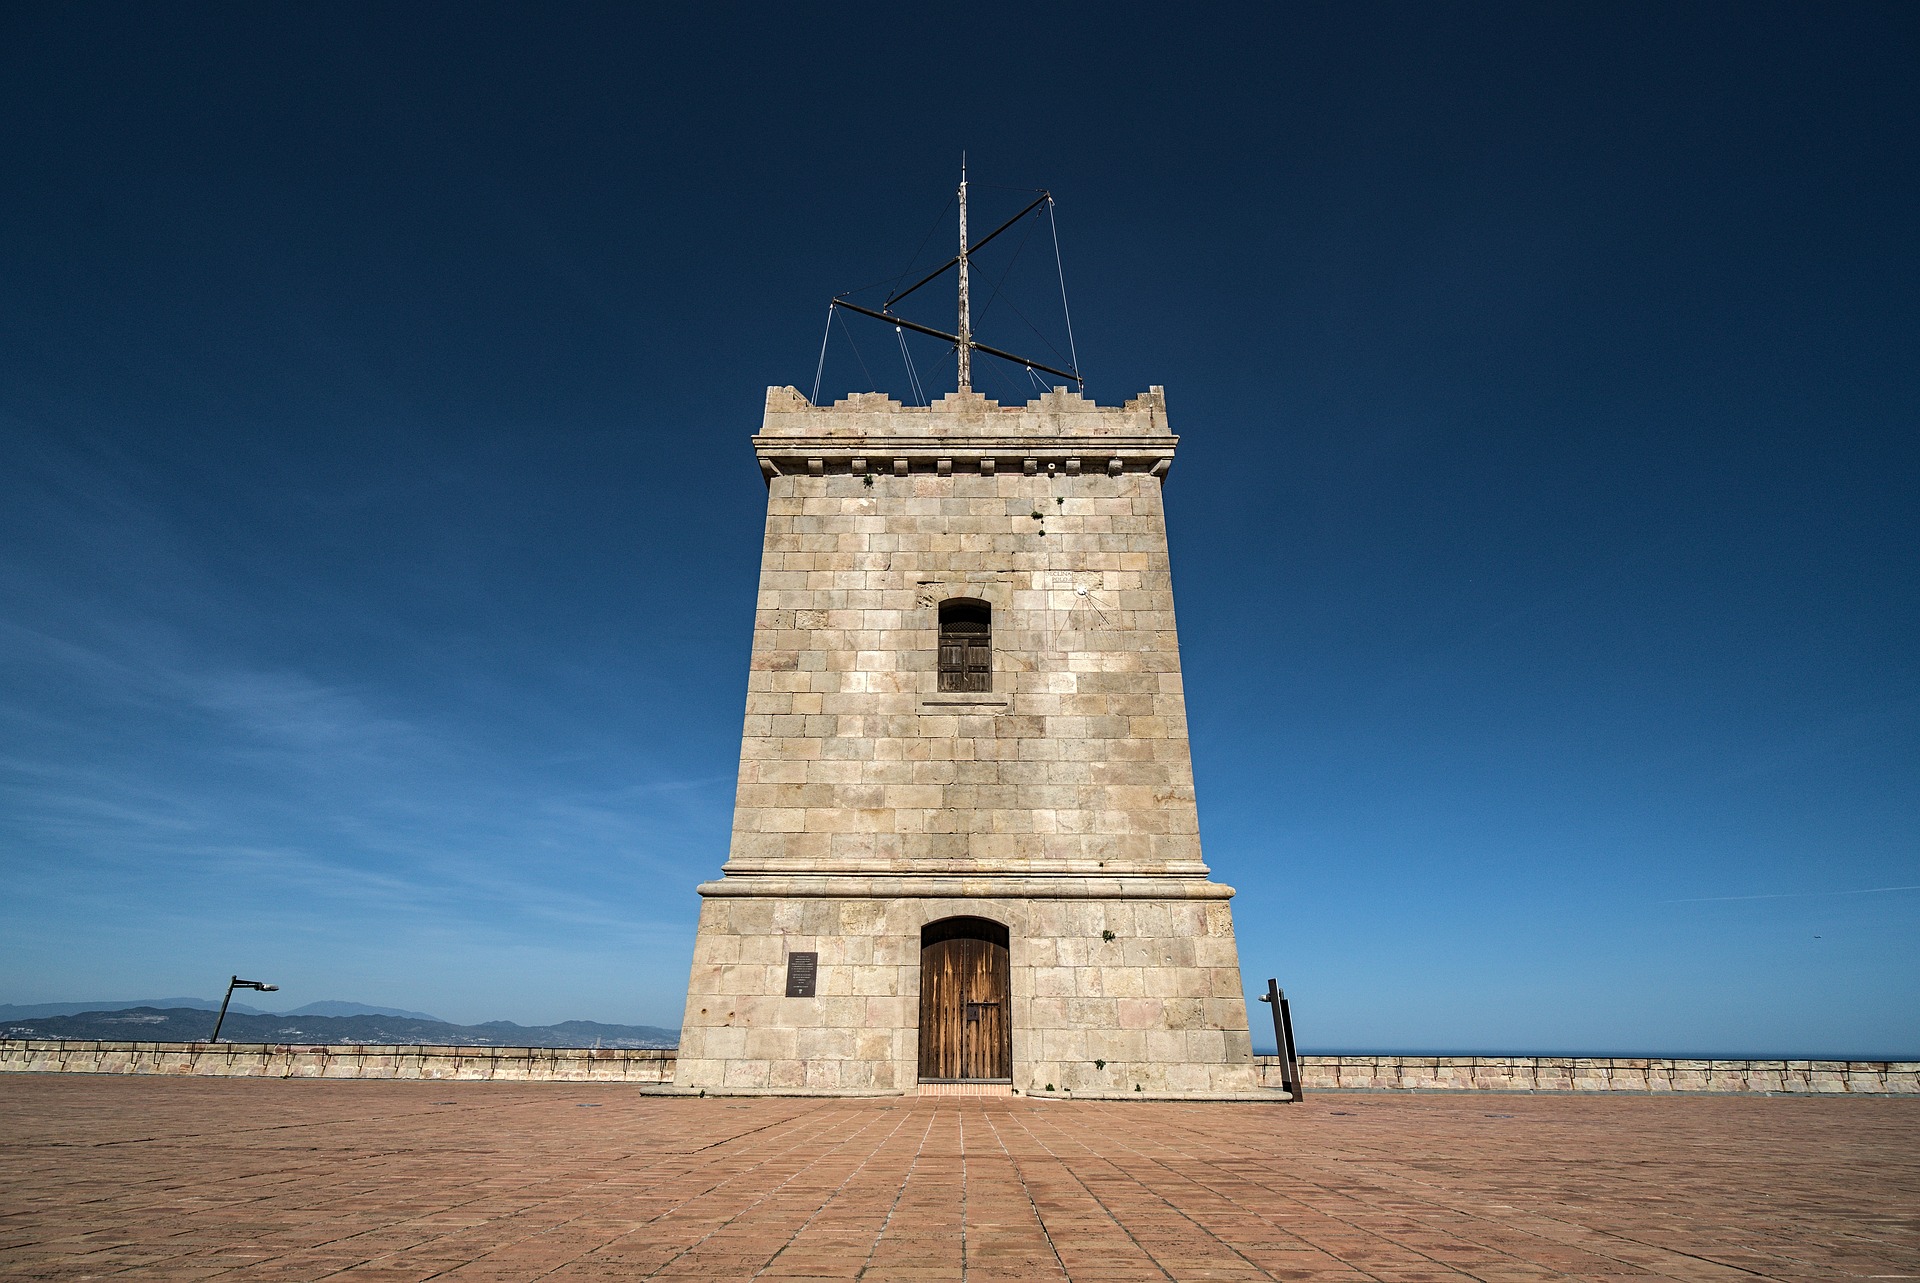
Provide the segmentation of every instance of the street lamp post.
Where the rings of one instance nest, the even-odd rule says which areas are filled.
[[[250,980],[242,980],[236,975],[231,977],[210,1042],[217,1042],[233,992],[237,988],[242,988],[260,991],[277,991],[279,987],[275,984],[266,983]]]

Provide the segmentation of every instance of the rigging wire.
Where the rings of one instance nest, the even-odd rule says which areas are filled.
[[[1078,374],[1077,350],[1072,355],[1060,353],[1058,347],[1008,298],[1007,303],[1009,308],[1055,356],[1068,360],[1070,368]],[[1037,216],[1034,224],[1030,224],[981,312],[983,318],[1002,294],[1002,289],[1037,222]],[[1063,313],[1066,312],[1063,268],[1061,267],[1056,226],[1052,233],[1056,255],[1056,265],[1062,288]],[[1067,320],[1071,350],[1073,344],[1069,313]],[[1049,217],[1052,222],[1052,202],[1049,202]]]
[[[830,302],[828,312],[826,328],[823,332],[823,338],[816,370],[816,379],[813,388],[812,404],[818,405],[820,387],[824,366],[824,362],[835,312],[834,306]]]
[[[1064,281],[1064,271],[1060,251],[1057,232],[1057,221],[1054,211],[1055,203],[1050,197],[1047,203],[1048,213],[1056,255],[1056,265],[1061,291],[1063,308],[1069,340],[1071,357],[1070,365],[1077,375],[1082,371],[1077,359],[1077,348],[1074,343],[1070,313]],[[1080,380],[1084,388],[1084,378]]]
[[[926,404],[927,400],[919,380],[904,338],[904,332],[901,327],[895,325],[895,332],[906,369],[910,386],[915,398],[914,405]]]
[[[1044,196],[1056,260],[1056,273],[1061,292],[1063,313],[1070,350],[1066,355],[1008,297],[1007,306],[1046,347],[1058,359],[1064,360],[1073,371],[1075,379],[1084,390],[1086,380],[1081,376],[1064,278],[1063,259],[1059,243],[1054,199],[1043,190],[980,183],[975,185],[1008,191],[1035,191]],[[891,282],[884,280],[843,292],[838,299],[889,285],[896,290],[900,281],[911,271],[958,197],[956,192],[944,206],[906,266]],[[1003,288],[1034,229],[1030,223],[980,312],[982,319],[1004,295]],[[896,325],[896,335],[907,371],[908,380],[918,404],[930,404],[930,396],[914,365],[900,327]],[[825,353],[829,344],[834,315],[838,308],[830,302],[827,324],[817,365],[813,399],[817,403],[823,377]],[[871,387],[878,391],[878,385],[852,337],[851,330],[842,317],[842,330]],[[994,370],[1017,396],[1021,393],[1010,374],[991,364],[981,368]],[[1021,362],[1033,384],[1050,391],[1032,365]],[[959,352],[956,346],[952,356],[957,368]],[[995,232],[995,236],[1011,227],[1010,223]]]
[[[957,192],[952,195],[932,224],[913,256],[899,274],[889,283],[891,288],[897,288],[900,281],[911,271],[934,234],[944,221],[948,209],[952,208],[957,198]]]
[[[984,319],[996,299],[1000,296],[1001,290],[1031,235],[1033,228],[1037,223],[1037,219],[1030,223],[1002,273],[987,301],[980,311],[980,318]]]
[[[996,301],[1002,297],[1002,289],[1037,223],[1037,216],[1029,226],[1007,264],[980,314],[983,319]],[[1056,357],[1067,359],[1041,330],[1008,298],[1007,305]],[[1069,363],[1072,370],[1078,371],[1077,359]],[[1055,238],[1056,256],[1058,261],[1057,233]],[[1027,366],[1028,374],[1034,375],[1032,368]]]
[[[899,281],[912,271],[914,265],[932,237],[957,199],[957,192],[943,208],[912,257],[902,271],[893,278],[884,279],[843,291],[840,297],[859,294],[885,286],[890,289],[897,288]]]
[[[863,358],[859,352],[857,346],[852,337],[850,329],[842,318],[841,327],[842,331],[854,353],[873,390],[878,391],[878,384],[866,366]]]
[[[1006,366],[1006,362],[996,362],[990,367],[995,377],[1006,389],[1006,396],[1002,403],[1010,405],[1019,403],[1025,393],[1024,387],[1015,380]]]
[[[1058,349],[1044,333],[1009,300],[1008,307],[1015,315],[1021,319],[1042,343],[1058,358],[1063,361],[1068,360],[1067,355],[1059,353]],[[1077,371],[1077,365],[1071,366]]]

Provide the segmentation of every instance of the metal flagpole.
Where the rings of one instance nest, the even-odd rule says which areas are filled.
[[[970,391],[970,357],[971,353],[967,210],[967,187],[965,158],[963,153],[962,177],[958,193],[959,215],[958,291],[958,388],[962,393]]]

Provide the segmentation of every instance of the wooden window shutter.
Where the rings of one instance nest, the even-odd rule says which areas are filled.
[[[956,598],[940,603],[939,615],[938,689],[943,692],[986,692],[992,690],[991,607],[987,602],[965,598]]]

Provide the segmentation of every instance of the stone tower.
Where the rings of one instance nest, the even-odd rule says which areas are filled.
[[[1257,1095],[1229,897],[1202,864],[1160,489],[1175,450],[1161,388],[1108,408],[1061,389],[1015,407],[962,391],[923,408],[864,393],[823,408],[788,387],[770,389],[756,449],[769,497],[731,850],[721,878],[705,884],[676,1076],[682,1090],[847,1093],[1058,1091],[1080,1097]]]

